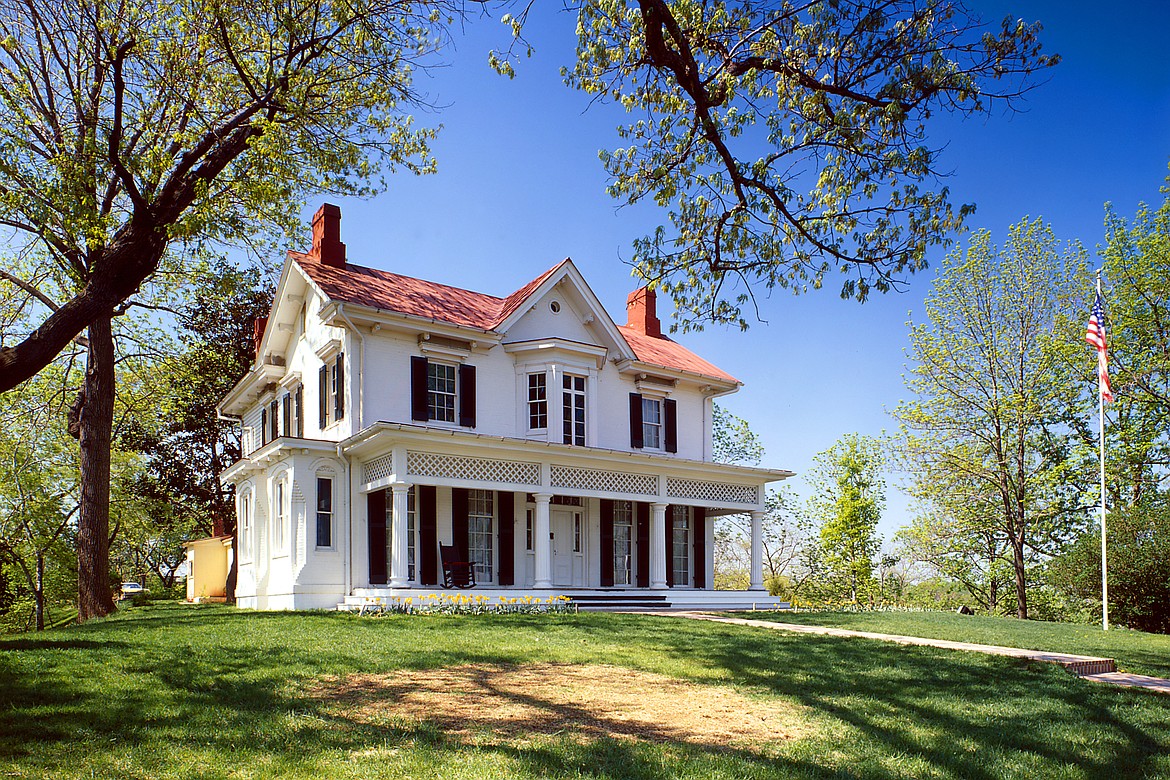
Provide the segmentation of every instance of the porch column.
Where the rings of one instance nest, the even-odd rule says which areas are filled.
[[[763,571],[762,524],[764,511],[754,511],[750,512],[751,520],[751,553],[750,590],[764,590]]]
[[[392,550],[390,565],[390,587],[400,588],[409,587],[408,566],[408,527],[407,523],[408,497],[412,484],[396,483],[391,486],[392,494],[392,525],[391,538]]]
[[[544,493],[536,493],[534,497],[536,506],[535,510],[533,547],[534,551],[534,588],[551,588],[551,550],[550,527],[550,503],[553,495]]]
[[[666,516],[667,504],[661,503],[652,503],[651,508],[650,545],[650,588],[655,589],[667,589],[666,574]]]

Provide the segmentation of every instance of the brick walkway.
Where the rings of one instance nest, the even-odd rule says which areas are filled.
[[[1137,687],[1163,693],[1170,693],[1170,680],[1159,678],[1117,672],[1114,659],[1021,649],[1015,648],[841,629],[798,624],[792,624],[683,611],[659,612],[646,611],[641,613],[701,620],[792,632],[844,637],[857,637],[906,645],[925,646],[1011,657],[1059,665],[1084,679],[1100,683],[1129,687]]]

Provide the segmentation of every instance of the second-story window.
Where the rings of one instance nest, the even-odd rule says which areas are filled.
[[[532,373],[527,376],[528,382],[527,386],[528,390],[527,402],[528,416],[528,427],[530,431],[544,430],[548,427],[547,377],[545,373]]]
[[[428,418],[432,420],[455,423],[456,407],[456,366],[433,361],[427,361],[427,388]]]
[[[658,399],[642,397],[642,421],[643,447],[650,449],[662,449],[662,426],[661,401]]]
[[[586,377],[567,374],[563,375],[563,443],[580,446],[584,446],[586,442]]]
[[[338,353],[335,357],[325,362],[320,369],[319,380],[319,422],[322,430],[344,418],[345,408],[345,380],[344,353]]]

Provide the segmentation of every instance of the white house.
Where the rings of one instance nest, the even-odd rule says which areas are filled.
[[[714,516],[750,512],[753,518],[752,589],[762,589],[759,529],[766,485],[792,472],[712,463],[712,400],[738,390],[742,383],[661,333],[653,289],[638,289],[628,296],[626,325],[615,324],[570,259],[501,298],[351,264],[340,239],[340,209],[327,203],[314,216],[312,251],[288,254],[268,319],[256,324],[256,363],[219,405],[220,413],[240,418],[244,457],[221,475],[235,488],[238,516],[238,601],[241,606],[271,609],[330,608],[355,597],[433,592],[442,581],[439,545],[453,545],[458,557],[473,563],[479,589],[588,595],[616,591],[668,603],[700,603],[712,589]]]

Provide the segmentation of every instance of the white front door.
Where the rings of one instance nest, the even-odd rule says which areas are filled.
[[[552,535],[552,581],[554,585],[571,586],[581,586],[583,582],[582,548],[583,542],[582,514],[578,511],[554,509],[550,512],[550,528]]]

